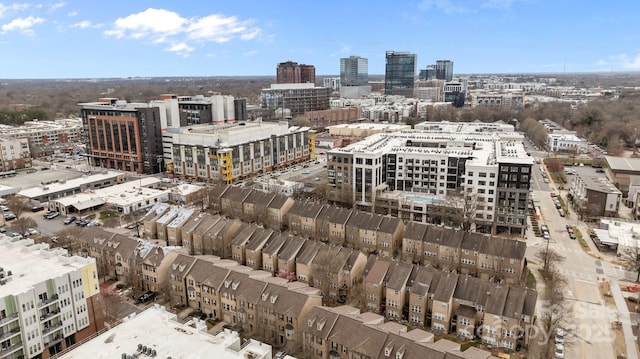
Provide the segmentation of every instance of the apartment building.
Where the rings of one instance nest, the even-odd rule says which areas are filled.
[[[282,84],[271,84],[269,88],[263,89],[261,91],[262,108],[268,110],[281,111],[284,116],[285,110],[289,110],[291,116],[298,116],[310,111],[318,111],[330,109],[329,103],[331,92],[330,88],[315,86],[315,83],[284,83]]]
[[[299,64],[295,62],[291,61],[278,63],[276,71],[277,83],[280,84],[303,83],[310,83],[314,84],[316,79],[315,76],[315,68],[313,65]]]
[[[265,172],[309,159],[315,145],[314,135],[305,127],[289,127],[287,123],[248,122],[244,123],[213,125],[196,125],[185,127],[168,129],[164,137],[170,136],[172,165],[174,173],[180,177],[196,178],[203,181],[220,181],[230,183],[239,179]]]
[[[528,197],[532,159],[527,155],[522,142],[522,134],[497,130],[490,126],[483,127],[464,123],[427,123],[416,126],[416,130],[374,135],[345,147],[328,151],[328,181],[336,190],[331,193],[350,192],[357,209],[384,214],[399,212],[399,208],[389,208],[393,204],[400,204],[400,200],[392,200],[384,193],[406,192],[406,206],[403,211],[419,219],[433,223],[436,218],[424,210],[425,205],[435,202],[440,206],[446,203],[448,207],[463,209],[470,206],[473,210],[472,218],[468,218],[474,228],[492,233],[509,233],[523,235],[526,228],[526,205]],[[462,223],[439,223],[447,225],[462,225]],[[333,200],[340,201],[339,195]]]
[[[64,119],[52,121],[43,121],[37,120],[27,121],[21,126],[10,126],[6,125],[0,126],[0,137],[11,139],[26,139],[29,143],[29,150],[33,158],[36,158],[50,155],[57,151],[61,152],[72,153],[77,146],[83,143],[82,122],[78,117],[73,119]]]
[[[62,249],[50,250],[46,244],[34,244],[32,240],[24,240],[14,241],[3,235],[0,239],[0,260],[2,264],[0,271],[0,307],[1,356],[5,358],[48,358],[89,337],[103,328],[102,308],[95,296],[99,293],[96,261],[92,258],[84,258],[76,256],[67,256],[67,251]]]
[[[84,141],[89,162],[93,166],[139,173],[151,174],[160,172],[163,161],[163,152],[161,142],[161,130],[163,121],[160,107],[144,103],[131,103],[113,98],[103,98],[96,102],[80,104],[83,127]]]
[[[63,354],[59,359],[85,358],[94,357],[98,354],[105,357],[154,357],[173,358],[188,357],[199,358],[212,356],[219,359],[272,359],[272,347],[268,344],[252,339],[244,339],[235,331],[224,329],[214,335],[207,332],[207,327],[204,321],[195,319],[189,324],[179,321],[177,315],[158,305],[154,305],[138,314],[132,314],[127,320],[72,350]]]
[[[578,213],[584,216],[591,217],[617,217],[622,197],[622,192],[607,178],[603,176],[597,176],[597,173],[593,173],[593,169],[589,168],[576,168],[571,183],[570,191],[571,199]]]
[[[27,138],[14,138],[0,137],[0,171],[5,172],[20,169],[31,167],[32,165],[31,153],[29,147],[29,143]]]

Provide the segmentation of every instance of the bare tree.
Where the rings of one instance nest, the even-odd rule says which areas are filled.
[[[536,253],[536,257],[542,261],[542,265],[541,272],[545,279],[550,277],[557,265],[563,262],[565,258],[547,245],[547,247],[543,249]]]
[[[324,250],[320,250],[314,259],[311,265],[311,278],[313,286],[321,290],[324,303],[332,302],[336,299],[340,283],[338,283],[339,279],[339,272],[343,269],[340,268],[335,249],[331,248]]]
[[[28,229],[33,228],[37,228],[37,224],[35,220],[29,217],[21,217],[23,218],[19,218],[13,223],[12,227],[16,229],[20,234],[24,234]]]
[[[6,205],[16,216],[16,217],[20,217],[20,216],[24,210],[25,206],[26,206],[27,200],[25,197],[18,195],[13,195],[8,201]]]
[[[636,272],[636,282],[640,282],[640,249],[636,246],[630,246],[618,251],[618,258],[625,263],[627,267]]]
[[[553,337],[558,329],[563,329],[566,343],[571,342],[566,339],[574,335],[574,331],[571,325],[573,312],[572,307],[567,299],[563,296],[562,288],[566,286],[567,280],[555,268],[550,270],[545,281],[546,289],[545,294],[547,299],[539,312],[539,325],[542,327],[540,332],[545,334],[545,340],[542,344],[542,348],[547,357],[552,358],[554,348]]]
[[[79,255],[81,250],[81,244],[79,240],[84,232],[83,228],[75,226],[77,227],[67,227],[57,232],[55,237],[55,241],[52,245],[52,247],[62,247],[66,249],[70,255]],[[96,261],[97,266],[98,264],[98,257]],[[107,273],[103,271],[102,273]]]
[[[475,223],[478,206],[478,199],[477,194],[465,192],[463,189],[448,196],[448,205],[454,213],[454,220],[461,230],[468,232],[470,232]]]

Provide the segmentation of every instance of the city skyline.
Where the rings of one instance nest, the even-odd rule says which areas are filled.
[[[203,1],[184,3],[157,1],[86,3],[75,0],[50,4],[32,3],[0,3],[0,41],[6,50],[0,61],[0,79],[37,78],[167,77],[182,76],[275,76],[278,63],[292,61],[315,66],[318,76],[340,74],[340,59],[354,55],[368,58],[370,75],[385,74],[385,51],[405,51],[417,54],[417,69],[423,69],[441,59],[449,59],[455,63],[454,75],[464,73],[538,73],[640,71],[640,49],[631,45],[639,43],[640,37],[634,27],[640,4],[617,1],[608,6],[571,0],[561,2],[521,0],[420,0],[392,7],[386,2],[353,1],[346,5],[333,1],[274,7],[272,3],[239,1],[213,4]]]

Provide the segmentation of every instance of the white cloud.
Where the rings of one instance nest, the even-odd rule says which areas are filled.
[[[65,2],[57,2],[59,3],[55,3],[51,5],[50,4],[50,9],[55,10],[63,7],[67,5],[66,4]]]
[[[68,27],[75,28],[85,29],[88,28],[98,28],[102,27],[102,24],[95,24],[90,21],[86,20],[84,20],[79,22],[78,22],[71,25]]]
[[[76,11],[72,11],[68,13],[67,16],[72,17],[74,17],[78,15],[78,12]]]
[[[640,68],[640,53],[639,53],[634,56],[635,55],[621,54],[616,56],[617,59],[620,65],[623,69],[632,70],[639,70]]]
[[[29,8],[32,5],[25,3],[16,3],[8,5],[7,5],[0,3],[0,17],[4,16],[8,13],[14,11],[12,12],[19,11],[23,11]]]
[[[190,46],[183,42],[179,42],[181,43],[175,43],[165,49],[170,52],[173,52],[179,55],[184,57],[188,57],[190,54],[194,49],[194,48]]]
[[[43,23],[45,20],[42,18],[29,16],[25,18],[17,18],[6,24],[2,25],[2,32],[3,34],[11,31],[15,31],[20,32],[26,35],[34,35],[33,27],[38,24]]]
[[[127,37],[137,39],[143,38],[149,36],[176,34],[183,31],[183,25],[188,21],[175,12],[162,9],[149,8],[145,11],[122,18],[119,18],[115,21],[113,29],[105,31],[105,35],[121,38]]]
[[[347,45],[343,45],[339,50],[331,53],[330,56],[333,57],[337,56],[341,54],[346,54],[351,52],[351,47]]]
[[[118,39],[125,38],[144,40],[153,43],[168,43],[173,44],[165,50],[178,53],[191,52],[195,49],[190,42],[201,43],[207,42],[222,43],[235,39],[250,40],[257,38],[261,32],[260,28],[253,26],[253,20],[241,20],[234,16],[227,16],[220,14],[214,14],[203,17],[186,18],[175,12],[164,9],[150,9],[118,19],[114,23],[112,28],[104,32],[104,34]]]
[[[258,54],[258,51],[256,50],[251,50],[249,51],[248,51],[244,53],[243,52],[243,56],[252,56]]]

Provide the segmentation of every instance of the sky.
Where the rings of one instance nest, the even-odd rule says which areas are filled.
[[[289,60],[316,66],[316,75],[339,75],[339,58],[356,55],[368,58],[370,74],[384,74],[385,51],[406,51],[417,54],[418,70],[443,59],[454,61],[454,74],[487,73],[538,73],[640,71],[640,1],[618,0],[605,1],[587,0],[358,0],[297,0],[256,1],[234,0],[171,1],[121,0],[99,1],[75,0],[62,2],[0,2],[0,79],[231,76],[275,76],[277,63]]]

